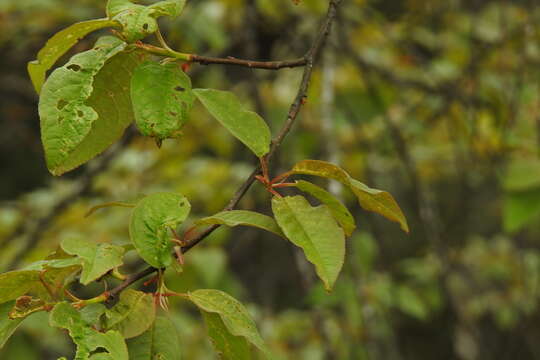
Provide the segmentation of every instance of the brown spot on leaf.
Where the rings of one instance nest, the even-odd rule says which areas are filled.
[[[77,72],[81,70],[81,66],[80,66],[76,64],[72,64],[68,66],[67,69]]]
[[[62,99],[60,99],[57,104],[57,108],[58,110],[62,110],[68,103],[66,100]]]
[[[174,89],[175,91],[179,91],[181,92],[185,91],[185,88],[184,88],[180,86],[176,86]]]

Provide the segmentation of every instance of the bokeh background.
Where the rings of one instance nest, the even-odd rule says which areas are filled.
[[[410,222],[411,235],[404,235],[396,224],[361,210],[350,193],[335,184],[328,185],[352,210],[360,227],[347,242],[347,261],[333,293],[327,294],[298,249],[273,235],[247,228],[220,229],[186,256],[187,267],[182,275],[169,274],[167,285],[177,291],[204,288],[220,288],[245,302],[272,349],[290,359],[349,359],[392,360],[425,359],[540,359],[540,90],[540,6],[536,0],[344,0],[332,35],[316,69],[306,105],[299,120],[271,165],[275,175],[303,158],[322,159],[340,164],[359,180],[394,194]],[[26,73],[26,65],[50,35],[74,22],[104,16],[105,0],[0,0],[0,271],[10,270],[46,256],[65,236],[83,236],[94,241],[127,242],[129,210],[111,207],[85,219],[84,214],[91,206],[108,201],[131,201],[158,190],[184,193],[193,205],[191,220],[218,212],[250,172],[255,159],[243,146],[215,123],[201,107],[195,107],[181,139],[165,141],[161,150],[131,129],[120,144],[80,169],[56,179],[47,173],[40,142],[37,98]],[[327,5],[327,0],[303,0],[296,6],[292,0],[191,0],[179,20],[159,20],[170,45],[183,52],[264,60],[294,59],[303,55],[311,43]],[[265,118],[275,133],[284,121],[300,81],[301,69],[270,71],[230,67],[193,65],[189,71],[195,86],[231,90]],[[60,331],[46,326],[47,314],[36,314],[26,320],[0,353],[0,359],[54,359],[73,350],[70,340]],[[199,314],[188,304],[172,300],[169,313],[177,325],[184,359],[215,359]],[[269,214],[269,196],[260,185],[254,185],[239,207]],[[102,292],[104,283],[75,291],[88,296]],[[100,33],[85,38],[74,50],[80,51],[90,47]],[[135,272],[143,266],[132,256],[123,272]]]

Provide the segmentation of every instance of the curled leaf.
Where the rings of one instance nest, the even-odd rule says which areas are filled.
[[[171,229],[174,229],[188,217],[191,207],[188,201],[183,195],[172,193],[157,193],[146,197],[139,201],[133,211],[131,216],[129,230],[131,239],[139,255],[149,264],[157,268],[163,268],[171,265],[173,258],[172,252],[173,246]]]
[[[196,98],[192,91],[190,78],[181,70],[178,64],[172,63],[162,65],[150,61],[142,64],[136,68],[131,81],[131,97],[137,126],[143,135],[154,137],[159,141],[168,138],[174,138],[181,135],[181,128],[188,119],[189,113]]]

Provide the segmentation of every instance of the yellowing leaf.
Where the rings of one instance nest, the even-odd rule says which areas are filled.
[[[261,157],[268,153],[271,139],[271,133],[265,121],[257,114],[251,111],[245,110],[238,98],[234,94],[230,92],[211,89],[193,89],[194,93],[209,112],[234,136],[248,147],[256,156]]]
[[[76,23],[62,30],[49,39],[44,47],[38,52],[37,59],[28,63],[28,71],[33,84],[37,92],[40,93],[43,84],[45,80],[46,72],[55,64],[57,60],[82,38],[89,33],[102,28],[119,26],[118,22],[107,19],[96,19],[87,21]]]
[[[18,270],[0,274],[0,304],[17,298],[22,295],[24,295],[37,285],[38,286],[40,285],[39,278],[39,271],[31,270]]]
[[[329,192],[316,185],[306,181],[300,180],[301,181],[296,181],[295,186],[299,189],[310,194],[326,205],[334,217],[342,227],[346,235],[350,236],[356,227],[354,218],[347,208],[336,198]]]
[[[392,196],[387,192],[370,188],[366,185],[350,177],[348,173],[336,165],[327,162],[316,160],[304,160],[294,165],[291,173],[298,174],[302,174],[318,176],[336,180],[347,186],[357,196],[360,206],[366,210],[378,213],[388,219],[399,223],[403,231],[409,233],[409,228],[406,219],[397,203]]]
[[[312,207],[304,197],[300,196],[278,198],[277,196],[272,199],[272,209],[277,222],[289,240],[303,250],[306,257],[315,266],[316,272],[325,285],[326,290],[331,290],[343,266],[345,253],[345,239],[343,229],[339,226],[326,205]]]

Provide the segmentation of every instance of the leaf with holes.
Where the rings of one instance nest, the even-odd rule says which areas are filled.
[[[41,122],[41,133],[48,169],[55,175],[59,175],[84,163],[103,151],[120,137],[126,128],[133,120],[129,88],[132,71],[141,60],[137,52],[124,52],[126,44],[113,37],[103,37],[96,44],[95,48],[76,55],[64,66],[55,70],[44,84],[39,104],[39,111]]]
[[[155,317],[155,308],[153,296],[143,292],[130,289],[121,292],[119,302],[114,305],[111,309],[106,311],[106,329],[118,330],[126,339],[138,336],[147,330],[153,324]]]
[[[157,193],[146,197],[139,201],[133,211],[131,216],[129,230],[131,239],[139,255],[149,264],[157,268],[163,268],[171,265],[173,260],[172,249],[174,244],[171,240],[173,235],[171,229],[174,229],[186,219],[190,211],[191,207],[188,201],[183,195],[172,193]]]
[[[405,216],[392,196],[388,192],[370,188],[366,185],[350,177],[350,175],[338,166],[327,162],[316,160],[304,160],[294,165],[291,173],[296,174],[302,174],[311,175],[333,179],[339,181],[345,185],[357,196],[360,206],[366,210],[378,213],[388,219],[399,223],[403,231],[409,233],[409,228]]]
[[[334,196],[330,193],[322,188],[316,185],[306,181],[301,180],[295,182],[295,186],[302,191],[306,192],[318,199],[322,203],[326,205],[334,217],[342,227],[346,235],[350,236],[356,227],[354,218],[347,208]]]
[[[271,139],[271,133],[265,121],[256,113],[245,109],[239,100],[234,94],[230,92],[211,89],[193,89],[194,93],[209,112],[234,136],[247,146],[256,156],[261,157],[268,153]]]
[[[107,19],[97,19],[93,20],[76,23],[62,30],[49,39],[44,47],[38,52],[37,59],[28,63],[27,69],[35,89],[39,94],[46,77],[46,73],[57,61],[64,54],[82,38],[91,32],[107,27],[115,27],[119,25],[117,22]]]
[[[109,0],[107,6],[107,14],[109,18],[120,23],[123,27],[122,34],[128,42],[133,42],[141,39],[157,31],[158,27],[156,19],[160,16],[165,15],[175,17],[180,14],[185,4],[185,0],[168,0],[159,2],[149,6],[140,5],[128,0]]]
[[[302,248],[307,259],[313,264],[319,277],[323,282],[327,291],[331,290],[343,266],[345,253],[345,239],[343,230],[339,226],[326,205],[312,207],[303,196],[293,196],[280,198],[275,196],[272,200],[272,209],[277,222],[289,240],[296,245]]]
[[[82,239],[69,237],[62,241],[61,246],[64,251],[69,254],[79,256],[82,267],[82,271],[80,281],[82,284],[86,285],[102,276],[111,270],[123,264],[123,257],[125,249],[123,247],[105,243],[96,243]]]
[[[232,227],[242,225],[256,227],[271,232],[281,237],[285,237],[283,233],[273,218],[266,215],[250,211],[240,210],[233,210],[229,211],[224,211],[205,218],[200,219],[195,223],[198,226],[218,224]]]
[[[181,358],[177,331],[173,323],[167,318],[163,316],[157,316],[154,322],[150,328],[140,336],[128,340],[129,360],[180,360]]]
[[[92,327],[93,324],[86,322],[79,311],[78,311],[70,304],[66,302],[61,302],[54,307],[49,316],[49,322],[51,326],[61,328],[67,329],[71,337],[77,346],[77,350],[75,356],[75,360],[84,360],[89,359],[94,360],[98,359],[103,360],[128,360],[128,354],[127,347],[123,338],[119,332],[112,330],[105,333],[99,332]],[[93,355],[90,355],[97,349],[101,349],[107,351],[106,353],[101,352]]]
[[[143,135],[155,137],[158,143],[167,138],[174,138],[181,135],[181,128],[188,119],[189,113],[196,98],[192,91],[190,78],[181,70],[178,64],[174,63],[163,65],[150,61],[142,64],[136,68],[131,81],[131,97],[137,126]]]
[[[224,345],[223,341],[234,339],[230,336],[239,337],[243,338],[256,347],[264,354],[268,357],[272,357],[271,353],[260,336],[255,324],[245,307],[234,298],[220,290],[208,289],[202,289],[188,293],[188,297],[202,312],[206,312],[218,315],[225,326],[224,327],[231,336],[220,334],[215,333],[215,327],[209,328],[209,335],[215,335],[214,341]],[[235,348],[242,347],[235,341]],[[233,344],[228,344],[225,346],[233,346]],[[216,325],[215,323],[210,325]]]

